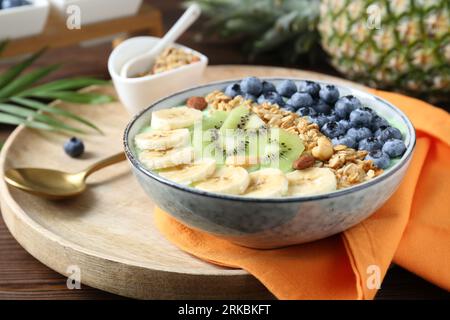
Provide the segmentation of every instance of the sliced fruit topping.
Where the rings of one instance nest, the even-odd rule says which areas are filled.
[[[266,138],[260,137],[260,144],[261,166],[264,168],[279,168],[281,171],[286,172],[292,171],[292,165],[295,160],[297,160],[304,150],[304,146],[302,141],[298,135],[290,133],[282,129],[274,128],[269,130],[268,136]]]
[[[143,132],[135,136],[135,143],[138,148],[142,150],[148,149],[151,150],[164,150],[181,147],[188,145],[190,140],[190,134],[188,129],[177,129],[173,130],[155,130],[148,132]]]
[[[173,129],[186,128],[192,126],[196,122],[201,120],[203,115],[201,111],[183,106],[181,107],[177,107],[159,110],[152,113],[151,125],[153,129],[169,130]]]
[[[195,185],[196,188],[206,191],[229,194],[233,194],[238,195],[243,193],[247,188],[249,184],[249,174],[245,169],[241,167],[228,166],[217,170],[211,177],[203,181],[196,184]]]
[[[210,113],[208,113],[208,115],[203,117],[202,126],[202,130],[216,129],[220,129],[228,115],[227,111],[222,111],[218,110]]]
[[[181,184],[188,185],[208,178],[214,173],[216,166],[216,161],[213,159],[202,159],[190,164],[185,164],[174,167],[173,168],[165,169],[159,172],[160,175],[168,179]]]
[[[245,124],[244,129],[249,130],[256,130],[265,128],[266,126],[265,122],[259,117],[255,114],[251,114],[248,118],[246,123]]]
[[[289,196],[300,196],[313,195],[335,191],[337,187],[337,183],[335,174],[330,169],[326,168],[319,168],[313,167],[303,170],[297,170],[287,174],[286,176],[289,182],[289,186],[288,193]]]
[[[249,112],[250,112],[248,108],[243,106],[239,106],[235,108],[228,114],[228,115],[220,129],[224,134],[226,130],[235,129],[244,129],[249,117]]]
[[[250,182],[248,187],[244,195],[248,197],[278,197],[282,196],[286,194],[288,190],[288,181],[284,174],[281,170],[273,168],[267,168],[260,170],[256,171],[249,174]]]
[[[191,163],[192,159],[193,159],[194,151],[192,147],[183,147],[183,148],[155,151],[157,150],[143,150],[139,155],[139,159],[144,165],[150,169],[160,169],[167,168],[183,164]]]

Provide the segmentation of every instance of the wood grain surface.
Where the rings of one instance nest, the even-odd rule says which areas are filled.
[[[80,290],[69,290],[66,286],[66,278],[47,267],[24,250],[10,234],[0,217],[0,299],[122,299],[122,297],[82,285]],[[63,68],[45,80],[50,80],[73,76],[91,75],[108,78],[106,62],[112,46],[108,43],[91,46],[72,46],[50,50],[36,63],[36,67],[56,63],[64,63]],[[450,299],[450,294],[415,275],[395,265],[389,270],[375,299]],[[248,64],[283,65],[284,63],[268,55],[249,62],[242,53],[240,45],[231,45],[215,38],[204,37],[201,42],[196,41],[195,35],[198,30],[198,23],[185,33],[178,42],[193,48],[207,55],[211,64]],[[162,11],[165,30],[178,18],[182,11],[180,0],[144,0]],[[328,63],[325,57],[318,57],[315,64],[310,64],[305,60],[287,65],[290,67],[313,70],[319,72],[334,75],[339,75]],[[15,127],[2,125],[0,129],[0,140],[4,141]],[[0,72],[8,67],[11,63],[1,63]],[[445,110],[450,110],[450,105],[441,105]]]

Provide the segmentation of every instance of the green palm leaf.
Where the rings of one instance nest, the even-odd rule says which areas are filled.
[[[22,125],[41,130],[49,130],[76,133],[84,133],[85,131],[72,125],[66,124],[64,118],[73,120],[78,123],[102,133],[100,129],[90,121],[68,111],[46,104],[56,99],[74,103],[91,104],[100,104],[114,101],[113,97],[104,94],[92,92],[83,92],[79,90],[92,85],[104,85],[111,82],[88,77],[80,77],[53,81],[45,84],[34,85],[59,68],[59,65],[52,65],[37,68],[30,72],[25,72],[46,50],[42,49],[16,65],[12,66],[0,75],[0,123],[15,125]],[[7,45],[7,41],[2,41],[0,45],[0,55]]]

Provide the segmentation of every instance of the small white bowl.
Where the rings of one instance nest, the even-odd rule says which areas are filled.
[[[161,38],[144,36],[146,37],[137,37],[126,40],[114,49],[109,58],[108,65],[108,69],[120,99],[130,114],[134,115],[158,100],[180,90],[192,87],[199,84],[203,73],[208,63],[208,58],[202,54],[187,47],[176,44],[174,46],[178,48],[182,48],[198,56],[200,60],[194,63],[160,73],[137,78],[125,78],[120,76],[120,72],[123,65],[132,58],[149,51]]]
[[[0,40],[21,38],[38,34],[42,32],[46,23],[49,11],[49,4],[47,0],[27,0],[31,3],[28,5],[12,8],[0,10]]]
[[[53,7],[55,7],[61,16],[68,17],[67,8],[72,5],[75,5],[79,7],[81,12],[81,24],[84,25],[121,17],[130,16],[137,13],[142,3],[142,0],[65,0],[50,0]]]

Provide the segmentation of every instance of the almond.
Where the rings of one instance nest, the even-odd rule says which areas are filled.
[[[301,156],[293,163],[293,168],[297,170],[302,170],[313,166],[315,162],[315,158],[312,155],[306,154]]]
[[[201,111],[205,109],[207,106],[208,105],[204,97],[192,96],[194,97],[190,97],[187,101],[187,105],[189,108],[193,108]]]

